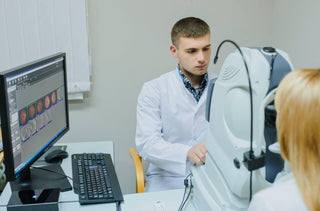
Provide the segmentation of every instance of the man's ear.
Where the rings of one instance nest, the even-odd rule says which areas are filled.
[[[172,55],[174,58],[178,58],[177,51],[177,49],[175,45],[170,45],[170,51]]]

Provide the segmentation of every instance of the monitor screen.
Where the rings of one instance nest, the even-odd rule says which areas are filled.
[[[1,117],[1,125],[3,137],[3,145],[7,180],[12,181],[23,175],[24,171],[30,174],[30,166],[56,142],[58,141],[61,136],[69,130],[68,106],[67,99],[66,62],[65,53],[59,53],[16,68],[0,73],[0,95]]]

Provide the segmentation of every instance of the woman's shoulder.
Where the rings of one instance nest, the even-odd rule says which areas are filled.
[[[248,210],[297,210],[306,211],[308,210],[303,200],[297,185],[293,176],[288,176],[282,179],[271,187],[263,190],[255,194]]]

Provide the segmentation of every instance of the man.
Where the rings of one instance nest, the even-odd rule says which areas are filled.
[[[216,76],[207,72],[211,54],[210,29],[208,25],[202,19],[191,17],[179,20],[173,27],[171,33],[172,44],[170,47],[171,55],[179,61],[176,69],[144,84],[138,99],[137,114],[136,144],[140,155],[150,163],[146,177],[146,191],[156,191],[172,189],[184,188],[184,178],[189,174],[191,164],[196,163],[201,165],[205,163],[205,155],[207,151],[203,141],[204,134],[207,128],[208,124],[205,118],[205,110],[207,91],[209,80]]]

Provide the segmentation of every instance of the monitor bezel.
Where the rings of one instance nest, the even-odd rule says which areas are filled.
[[[68,94],[67,85],[66,54],[61,52],[34,61],[29,63],[12,68],[7,70],[0,73],[0,108],[1,121],[2,137],[4,156],[5,171],[6,175],[7,181],[13,181],[19,178],[21,174],[25,171],[29,171],[32,164],[38,159],[47,151],[70,129],[69,122]],[[12,147],[11,133],[10,122],[10,113],[8,109],[9,107],[9,103],[7,100],[8,98],[6,90],[7,89],[6,78],[34,68],[55,60],[59,58],[63,58],[63,67],[65,96],[66,122],[66,127],[52,140],[47,140],[48,142],[51,141],[45,148],[41,148],[31,160],[17,173],[15,172],[14,165],[14,161]]]

